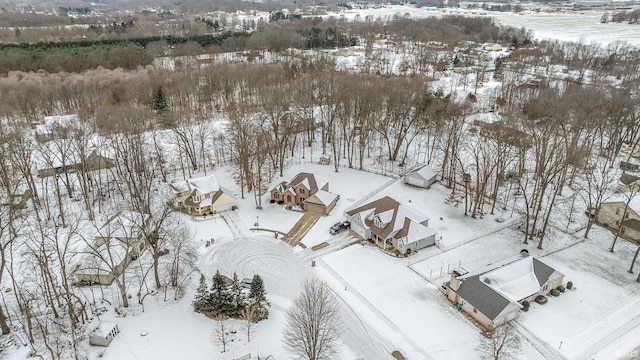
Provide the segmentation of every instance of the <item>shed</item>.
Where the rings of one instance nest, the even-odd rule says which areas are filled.
[[[316,213],[327,216],[335,206],[340,197],[339,195],[328,192],[323,190],[319,190],[309,198],[305,200],[303,205],[306,212]]]
[[[331,156],[328,154],[323,154],[320,156],[319,163],[319,164],[324,165],[329,165],[331,161]]]
[[[411,171],[404,176],[404,182],[407,184],[424,188],[429,188],[432,184],[436,182],[437,175],[435,171],[430,165],[424,165]]]
[[[89,340],[91,345],[107,347],[111,342],[115,336],[119,333],[119,329],[117,324],[114,322],[101,321],[98,325],[89,335]]]

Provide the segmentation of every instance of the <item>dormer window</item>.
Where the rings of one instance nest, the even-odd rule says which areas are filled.
[[[199,196],[193,196],[192,198],[193,202],[198,202],[199,200]]]
[[[381,228],[382,228],[387,225],[386,224],[382,222],[380,218],[377,215],[373,220],[375,226]]]

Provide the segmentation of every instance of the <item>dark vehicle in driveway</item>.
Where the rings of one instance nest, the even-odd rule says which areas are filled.
[[[350,225],[351,225],[349,221],[344,221],[337,223],[330,227],[330,234],[334,235],[339,233],[340,232],[347,229],[350,229]]]

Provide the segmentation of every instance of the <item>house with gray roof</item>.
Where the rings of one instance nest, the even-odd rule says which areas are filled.
[[[460,270],[454,270],[450,281],[444,285],[447,298],[457,305],[458,309],[464,311],[486,328],[492,329],[501,324],[517,318],[525,302],[531,302],[539,295],[546,295],[553,289],[563,284],[564,275],[541,261],[529,255],[524,249],[520,254],[488,266],[478,271],[470,273]]]
[[[417,210],[386,196],[345,212],[351,224],[351,229],[365,239],[370,239],[385,250],[392,248],[403,254],[410,254],[427,247],[435,244],[436,231],[428,227],[429,218]]]

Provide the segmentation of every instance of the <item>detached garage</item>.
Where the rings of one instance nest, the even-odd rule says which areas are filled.
[[[99,323],[98,327],[91,332],[89,336],[89,340],[91,345],[102,346],[106,347],[110,344],[115,336],[119,333],[119,329],[116,323],[103,321]]]
[[[437,175],[434,169],[428,165],[424,165],[408,173],[404,177],[404,182],[407,184],[419,187],[425,188],[429,188],[432,184],[436,182]]]
[[[319,189],[316,193],[304,201],[303,205],[305,211],[312,213],[320,214],[325,216],[329,214],[330,212],[335,206],[340,197],[339,195],[333,194]]]

